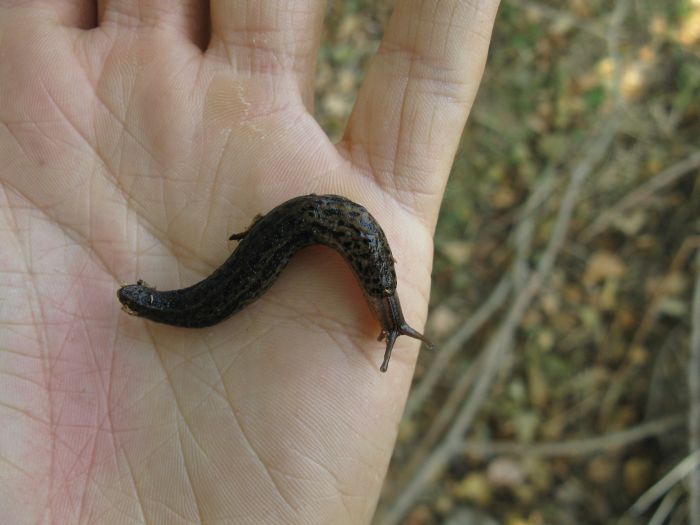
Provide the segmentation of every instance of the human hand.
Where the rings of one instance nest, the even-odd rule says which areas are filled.
[[[194,0],[23,1],[0,0],[0,399],[0,523],[234,522],[239,523],[363,523],[372,518],[412,375],[418,341],[399,338],[387,375],[378,372],[384,345],[375,341],[379,329],[347,264],[328,248],[312,248],[299,253],[267,294],[234,317],[210,329],[190,330],[160,325],[124,315],[114,294],[119,284],[142,278],[163,290],[193,284],[221,263],[234,247],[226,238],[289,197],[315,192],[341,194],[367,207],[384,228],[397,261],[398,291],[408,323],[420,329],[427,308],[434,224],[455,150],[482,73],[497,1],[399,1],[378,53],[363,84],[343,140],[333,146],[311,114],[315,62],[325,2],[211,1],[209,9]]]

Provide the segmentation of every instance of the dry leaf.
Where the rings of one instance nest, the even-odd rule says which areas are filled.
[[[525,479],[525,473],[521,464],[510,458],[502,457],[494,460],[489,464],[486,473],[488,480],[493,486],[500,487],[511,487],[523,483]]]
[[[586,472],[588,478],[596,484],[603,485],[609,482],[612,478],[616,469],[616,464],[610,457],[604,456],[600,456],[591,460],[587,467]]]
[[[489,483],[486,477],[483,473],[476,472],[472,472],[465,477],[462,481],[455,485],[452,492],[456,498],[472,502],[484,507],[489,504],[492,498],[492,491]]]
[[[540,363],[533,363],[528,366],[528,389],[529,399],[532,405],[539,408],[545,408],[549,400],[549,389],[543,374]]]
[[[639,64],[634,63],[627,67],[623,72],[620,87],[620,91],[624,99],[629,102],[633,102],[639,100],[645,92],[646,84],[646,77],[644,68]]]
[[[491,205],[496,209],[506,209],[511,207],[515,203],[516,199],[516,194],[510,187],[506,186],[499,186],[491,198]]]
[[[440,243],[439,249],[449,260],[453,265],[463,265],[470,259],[473,244],[465,241],[447,241],[449,242]]]
[[[623,475],[625,490],[629,495],[634,496],[642,493],[651,483],[653,471],[653,466],[649,458],[631,458],[625,462],[623,469]]]
[[[626,270],[626,266],[618,256],[609,252],[603,251],[598,251],[592,255],[588,261],[587,267],[583,279],[584,284],[591,286],[599,283],[604,280],[612,278],[620,278]]]
[[[641,209],[639,210],[617,215],[612,223],[618,230],[629,236],[633,236],[637,234],[645,224],[647,217],[646,211]]]
[[[700,38],[700,8],[696,7],[690,13],[682,22],[675,34],[675,38],[682,44],[689,47],[695,44]]]
[[[454,312],[454,310],[445,304],[441,304],[432,310],[429,320],[429,331],[435,338],[439,340],[448,333],[451,333],[460,321],[460,317]]]

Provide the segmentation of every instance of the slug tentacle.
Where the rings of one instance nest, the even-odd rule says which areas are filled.
[[[396,293],[380,298],[368,298],[371,307],[383,328],[378,338],[379,341],[386,339],[386,348],[383,362],[380,368],[381,372],[386,372],[395,341],[401,335],[405,335],[423,341],[428,349],[432,350],[434,346],[425,336],[417,331],[407,324],[403,316],[402,310]]]
[[[378,223],[364,207],[341,196],[313,194],[292,199],[278,206],[263,216],[257,216],[247,230],[232,235],[229,239],[240,241],[231,256],[207,278],[187,288],[160,292],[140,280],[135,284],[120,287],[116,295],[127,313],[157,322],[178,326],[198,328],[211,326],[229,317],[257,299],[268,290],[296,252],[309,245],[318,244],[329,246],[340,253],[350,264],[374,313],[382,326],[382,333],[386,340],[386,351],[380,371],[386,371],[396,337],[406,335],[423,341],[432,349],[432,344],[421,334],[409,326],[404,320],[396,290],[396,277],[393,257],[385,235]]]

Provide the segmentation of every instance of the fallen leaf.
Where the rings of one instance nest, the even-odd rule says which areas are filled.
[[[621,214],[615,217],[613,223],[616,229],[628,236],[634,236],[641,230],[645,223],[647,218],[646,212],[642,209],[628,213]]]
[[[492,490],[486,477],[483,473],[476,472],[472,472],[465,477],[462,481],[455,485],[452,492],[456,498],[472,502],[484,507],[489,504],[492,498]]]
[[[653,467],[651,461],[647,458],[633,458],[626,461],[623,468],[623,475],[625,490],[629,495],[634,496],[642,493],[645,489],[649,487],[652,479]]]
[[[612,278],[620,278],[626,270],[626,266],[618,256],[612,253],[605,251],[599,251],[590,256],[583,278],[583,282],[588,286],[592,286],[604,280]]]
[[[688,16],[686,16],[679,28],[674,35],[677,41],[684,45],[689,47],[695,44],[700,38],[700,8],[697,7],[692,10]]]
[[[470,258],[472,251],[472,243],[461,241],[449,241],[440,244],[439,248],[442,253],[449,259],[452,264],[459,265],[465,264]]]
[[[623,71],[620,87],[620,92],[625,100],[629,102],[633,102],[639,100],[645,92],[647,83],[646,80],[645,69],[639,64],[632,64]]]
[[[596,484],[603,485],[609,482],[612,478],[616,469],[616,464],[610,457],[604,456],[599,456],[592,459],[587,466],[586,471],[587,477]]]
[[[541,364],[538,362],[528,364],[528,390],[529,400],[532,405],[539,408],[545,408],[549,400],[549,390],[546,381],[542,372]]]
[[[494,460],[488,465],[486,473],[487,478],[492,486],[510,488],[523,483],[525,479],[525,473],[521,464],[510,458],[502,457]]]
[[[445,304],[441,304],[432,310],[429,320],[429,332],[434,335],[436,339],[440,339],[444,336],[452,332],[460,321],[461,317],[456,314],[452,308]]]
[[[500,186],[491,197],[491,205],[496,209],[506,209],[511,207],[515,203],[516,199],[516,195],[514,191],[508,186]]]

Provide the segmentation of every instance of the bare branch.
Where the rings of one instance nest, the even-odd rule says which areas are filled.
[[[688,420],[689,438],[689,453],[694,454],[700,454],[700,252],[698,252],[696,269],[697,275],[694,291],[694,295],[691,316],[691,324],[692,328],[688,369],[689,406]],[[689,525],[700,525],[700,465],[696,465],[694,471],[690,474],[689,493],[690,504],[689,513]]]
[[[673,522],[667,520],[673,509],[685,492],[681,486],[676,486],[666,494],[651,518],[648,523],[648,525],[662,525]]]
[[[507,299],[513,287],[512,280],[516,283],[516,292],[521,290],[530,272],[527,262],[531,249],[531,242],[536,223],[536,211],[551,194],[554,184],[554,170],[550,167],[545,172],[518,213],[517,222],[513,241],[516,247],[516,255],[509,275],[505,276],[491,293],[488,298],[470,318],[459,328],[441,348],[426,374],[410,395],[404,415],[405,420],[412,418],[428,397],[452,358],[496,312]],[[465,392],[463,380],[452,390]],[[436,426],[432,424],[430,432],[435,432]]]
[[[512,269],[515,294],[520,293],[524,287],[531,270],[529,263],[532,249],[532,240],[537,224],[537,210],[542,209],[545,202],[551,195],[554,189],[556,172],[551,164],[545,170],[522,210],[517,214],[514,241],[516,251]]]
[[[487,299],[478,309],[440,349],[420,383],[415,387],[408,400],[406,410],[403,417],[410,420],[416,412],[423,404],[432,391],[434,387],[452,358],[491,317],[504,303],[511,289],[510,281],[506,276],[499,283]]]
[[[485,442],[464,440],[461,445],[462,450],[466,453],[481,455],[509,455],[547,457],[568,456],[581,456],[604,452],[623,447],[650,437],[659,435],[682,426],[685,419],[685,415],[676,415],[645,423],[618,432],[614,432],[594,437],[549,443],[535,443],[531,444],[515,442]]]
[[[582,185],[595,166],[600,162],[612,143],[620,124],[623,105],[619,88],[622,72],[618,47],[619,29],[629,7],[629,0],[620,0],[612,13],[608,34],[609,51],[615,65],[614,84],[614,111],[593,134],[588,147],[584,147],[584,157],[573,169],[566,189],[562,198],[551,237],[535,271],[529,274],[523,288],[519,292],[495,335],[491,338],[483,352],[484,366],[472,392],[457,416],[450,430],[431,456],[424,463],[380,521],[386,525],[395,525],[400,521],[433,477],[442,472],[451,456],[458,451],[464,436],[484,402],[500,367],[502,358],[511,346],[516,331],[524,315],[549,275],[564,243],[571,219]]]
[[[389,492],[389,498],[394,497],[396,492],[413,476],[432,452],[436,444],[445,433],[460,406],[482,370],[486,352],[481,352],[468,369],[460,375],[456,383],[451,386],[449,393],[436,416],[431,419],[428,430],[425,435],[421,437],[418,444],[413,448],[409,462],[400,471],[394,482],[394,492]]]
[[[600,414],[606,419],[623,393],[628,382],[634,375],[639,368],[633,363],[627,360],[614,374],[609,382],[609,386],[600,405]],[[644,344],[648,335],[651,331],[663,300],[668,293],[668,287],[662,282],[654,291],[647,305],[643,316],[628,348],[633,348]],[[700,249],[700,236],[692,236],[685,239],[674,256],[665,276],[671,276],[681,271],[696,250]]]
[[[689,475],[692,471],[700,466],[700,451],[696,451],[686,457],[672,469],[662,478],[645,492],[633,505],[628,512],[635,515],[640,515],[671,489],[675,485]]]
[[[456,419],[453,426],[446,440],[454,444],[459,442],[486,398],[488,390],[496,374],[502,355],[511,342],[519,323],[543,284],[549,276],[559,253],[563,245],[577,199],[583,182],[608,149],[619,126],[619,113],[615,113],[610,119],[590,149],[587,157],[575,167],[560,206],[553,232],[536,271],[529,278],[525,287],[514,302],[499,330],[486,349],[487,360],[483,371],[470,398]]]
[[[560,205],[553,232],[536,271],[531,274],[525,286],[513,303],[497,332],[491,339],[484,350],[485,357],[484,366],[472,392],[443,441],[413,477],[384,517],[382,524],[393,525],[398,523],[433,476],[443,470],[451,455],[459,450],[463,436],[470,426],[485,400],[498,371],[503,356],[511,345],[515,332],[527,310],[551,271],[564,242],[574,208],[583,183],[601,159],[611,144],[620,123],[620,111],[616,110],[605,123],[601,132],[593,134],[596,138],[590,148],[584,148],[589,153],[574,169]]]
[[[631,208],[648,202],[659,190],[673,183],[684,175],[700,167],[700,151],[696,151],[684,159],[663,170],[654,176],[644,184],[634,189],[609,209],[602,213],[585,231],[584,238],[588,239],[607,229],[615,219]]]

